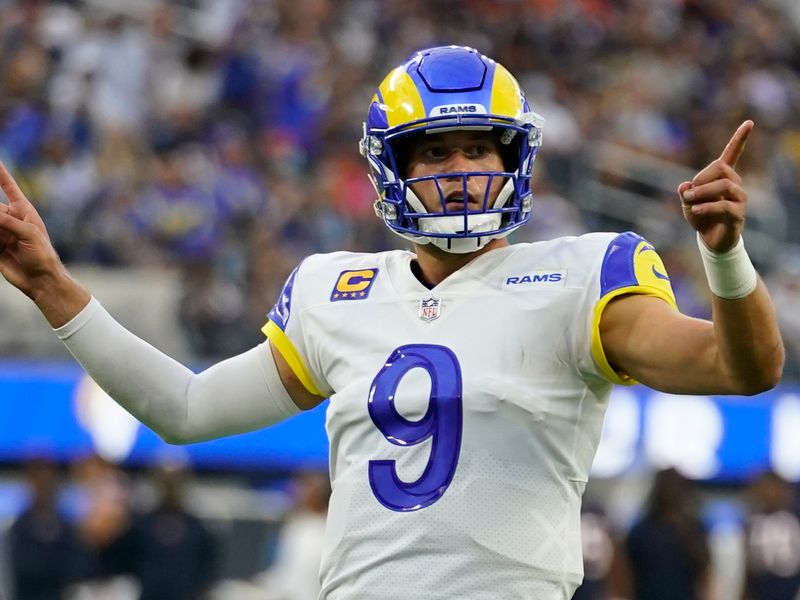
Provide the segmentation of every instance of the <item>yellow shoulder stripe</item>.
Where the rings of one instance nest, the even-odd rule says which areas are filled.
[[[279,328],[273,321],[268,321],[261,330],[273,344],[306,389],[311,393],[321,397],[323,396],[314,383],[312,378],[295,347],[284,331]]]
[[[605,376],[615,384],[631,385],[639,383],[625,373],[615,371],[608,361],[603,348],[599,330],[600,321],[605,308],[612,299],[625,294],[639,294],[657,297],[665,301],[677,310],[678,306],[669,288],[634,285],[616,289],[608,293],[599,300],[595,306],[593,318],[591,340],[591,349],[594,360]]]

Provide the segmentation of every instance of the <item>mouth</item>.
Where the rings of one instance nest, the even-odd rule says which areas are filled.
[[[469,211],[475,210],[479,210],[481,207],[480,203],[469,193],[465,200],[463,193],[460,191],[452,192],[445,197],[445,204],[446,212],[463,212],[465,208]]]

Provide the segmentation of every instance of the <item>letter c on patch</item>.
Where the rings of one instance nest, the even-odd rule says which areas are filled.
[[[359,292],[364,290],[369,287],[371,282],[375,275],[375,270],[364,270],[362,271],[349,271],[342,274],[339,279],[336,286],[336,290],[340,292]]]

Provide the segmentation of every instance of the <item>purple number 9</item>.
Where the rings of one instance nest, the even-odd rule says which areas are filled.
[[[399,479],[394,460],[370,460],[369,465],[369,479],[372,490],[379,502],[393,511],[415,511],[431,505],[443,495],[453,478],[460,453],[462,430],[462,381],[459,363],[452,351],[444,346],[425,344],[412,344],[399,347],[391,354],[372,382],[368,400],[368,410],[373,422],[390,443],[401,446],[414,446],[432,437],[430,457],[423,473],[416,481],[406,482]],[[431,378],[431,388],[428,408],[425,415],[418,421],[410,421],[397,412],[394,402],[396,391],[403,377],[414,368],[423,368]]]

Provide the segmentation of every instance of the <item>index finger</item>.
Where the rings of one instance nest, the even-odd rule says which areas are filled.
[[[744,149],[748,138],[754,126],[753,120],[747,120],[739,126],[720,155],[720,160],[734,168]]]
[[[0,186],[11,204],[18,202],[28,202],[25,196],[14,179],[8,171],[2,161],[0,161]]]

